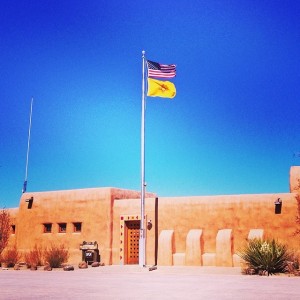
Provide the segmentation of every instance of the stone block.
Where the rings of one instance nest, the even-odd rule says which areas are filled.
[[[203,244],[202,237],[202,230],[200,229],[194,229],[190,230],[187,236],[186,243],[186,251],[185,264],[189,266],[201,266],[202,264],[202,242]]]
[[[45,267],[44,265],[44,271],[52,271],[52,267],[50,265],[46,265]]]
[[[241,267],[242,265],[242,259],[237,254],[233,254],[232,258],[233,262],[233,267]]]
[[[158,245],[158,265],[165,266],[169,266],[173,265],[173,254],[175,249],[174,238],[174,230],[162,230],[159,236]]]
[[[88,268],[88,264],[84,261],[83,261],[81,262],[80,262],[78,266],[80,268],[78,269],[83,269]]]
[[[223,230],[219,230],[216,239],[216,266],[228,267],[232,267],[233,265],[233,261],[232,257],[233,253],[233,240],[232,229],[221,229]]]
[[[74,271],[74,267],[71,265],[67,265],[63,267],[63,270],[66,271]]]
[[[99,267],[100,266],[100,262],[93,262],[91,265],[91,267]]]
[[[185,260],[186,254],[184,253],[176,253],[174,254],[173,255],[173,265],[176,266],[184,266],[185,264]]]
[[[204,253],[202,256],[203,267],[204,266],[216,266],[216,253]]]
[[[248,240],[253,239],[263,239],[264,235],[264,230],[262,229],[250,229],[248,236]]]

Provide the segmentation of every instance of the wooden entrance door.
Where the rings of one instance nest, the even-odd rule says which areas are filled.
[[[127,249],[126,254],[127,259],[127,264],[138,264],[139,262],[139,244],[140,226],[140,222],[139,220],[135,221],[127,221],[125,222],[126,226],[126,241],[127,247],[124,249]]]

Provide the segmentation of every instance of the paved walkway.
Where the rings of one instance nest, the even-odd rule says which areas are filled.
[[[300,299],[300,277],[241,275],[240,268],[196,267],[159,267],[153,271],[136,266],[108,266],[84,269],[75,269],[75,271],[64,271],[60,270],[46,271],[40,270],[36,271],[24,270],[17,271],[13,270],[0,270],[0,299],[109,299],[216,299],[273,299]]]

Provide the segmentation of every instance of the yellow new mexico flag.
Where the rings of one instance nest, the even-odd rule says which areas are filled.
[[[176,90],[175,86],[172,82],[168,81],[162,81],[150,78],[148,78],[148,89],[147,96],[154,97],[174,98],[176,94]]]

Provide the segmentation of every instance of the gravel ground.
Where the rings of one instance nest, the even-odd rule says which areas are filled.
[[[247,299],[300,299],[300,277],[276,276],[241,275],[241,270],[237,268],[205,267],[162,267],[158,266],[156,270],[151,271],[147,268],[135,266],[108,266],[84,269],[78,269],[76,266],[74,271],[64,271],[60,269],[45,272],[42,268],[36,271],[26,270],[0,270],[0,299],[144,299]]]

